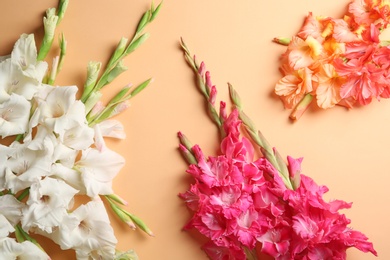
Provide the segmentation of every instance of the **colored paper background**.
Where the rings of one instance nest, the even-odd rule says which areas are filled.
[[[286,48],[271,42],[274,36],[292,36],[299,29],[306,14],[310,11],[315,15],[339,17],[343,14],[349,1],[343,0],[276,0],[272,1],[256,0],[241,1],[201,0],[165,0],[159,16],[147,29],[151,36],[146,43],[124,61],[129,70],[119,77],[104,93],[107,99],[127,83],[138,84],[150,77],[154,78],[153,84],[136,97],[128,111],[117,117],[126,127],[127,139],[120,141],[110,141],[108,146],[126,157],[126,165],[113,183],[115,191],[129,202],[128,210],[142,218],[155,233],[156,237],[150,237],[138,231],[133,231],[118,222],[114,215],[110,215],[119,242],[118,249],[135,249],[141,259],[180,259],[193,260],[208,259],[200,247],[203,239],[194,232],[183,232],[181,228],[191,216],[177,194],[186,190],[192,180],[185,172],[186,166],[177,149],[178,140],[176,133],[181,130],[208,155],[215,155],[218,149],[218,137],[216,129],[207,116],[203,100],[195,85],[193,73],[186,63],[179,47],[180,36],[184,39],[190,49],[200,60],[204,60],[219,91],[218,100],[228,100],[226,83],[230,82],[241,95],[246,113],[250,116],[270,142],[285,156],[303,157],[303,173],[313,178],[317,183],[327,185],[330,190],[326,195],[326,199],[342,199],[353,204],[352,208],[344,212],[352,220],[351,227],[368,235],[379,255],[378,259],[390,259],[388,236],[390,229],[389,213],[390,181],[388,166],[390,151],[390,100],[373,101],[369,106],[348,110],[342,107],[324,110],[309,109],[297,123],[291,123],[288,119],[289,111],[284,109],[282,103],[273,93],[273,87],[280,77],[278,59]],[[106,61],[121,37],[131,37],[139,19],[152,2],[144,0],[85,0],[70,2],[67,13],[57,32],[63,32],[68,42],[68,50],[63,70],[55,83],[62,85],[83,85],[88,60]],[[37,40],[42,36],[41,20],[46,8],[56,6],[57,2],[52,0],[36,1],[0,1],[0,55],[10,54],[14,43],[22,33],[37,33]],[[53,259],[72,259],[75,255],[71,252],[61,252],[57,246],[50,244],[47,250]],[[351,248],[348,252],[348,259],[376,259],[372,256]],[[47,240],[40,239],[46,247]]]

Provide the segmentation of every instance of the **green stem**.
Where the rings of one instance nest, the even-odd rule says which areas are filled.
[[[17,224],[15,227],[15,236],[18,242],[21,243],[27,240],[28,241],[29,241],[35,245],[43,251],[45,252],[45,251],[40,244],[25,231],[23,229],[20,225],[21,224]]]
[[[21,201],[26,197],[29,195],[29,189],[31,188],[28,188],[24,189],[22,193],[17,197],[17,200]]]
[[[159,12],[161,7],[162,2],[155,8],[153,4],[152,4],[151,8],[144,13],[138,25],[135,33],[127,47],[125,45],[126,39],[122,38],[117,47],[106,66],[104,71],[100,77],[94,85],[90,87],[90,88],[86,94],[83,93],[83,103],[88,99],[92,92],[98,91],[112,81],[112,79],[119,75],[115,73],[114,77],[110,80],[110,76],[124,58],[139,47],[148,37],[148,33],[143,33],[144,28],[150,23],[151,23]]]

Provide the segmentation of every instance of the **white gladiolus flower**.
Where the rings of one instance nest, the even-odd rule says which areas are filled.
[[[91,146],[94,142],[94,130],[91,128],[86,124],[80,124],[66,130],[64,133],[64,135],[59,137],[62,143],[67,146],[76,150],[83,150]]]
[[[78,90],[76,86],[70,86],[68,87],[61,87],[53,88],[47,95],[46,99],[40,102],[36,110],[39,115],[39,122],[43,124],[50,129],[61,136],[63,136],[65,131],[77,126],[81,125],[86,123],[85,112],[85,108],[84,104],[80,101],[76,99],[76,94]]]
[[[51,258],[43,251],[31,242],[29,241],[25,241],[21,243],[16,242],[14,239],[8,237],[0,239],[0,259],[9,260],[7,259],[30,260],[44,260]]]
[[[24,143],[28,149],[36,151],[40,151],[50,158],[51,158],[54,152],[54,150],[57,145],[57,139],[54,133],[50,131],[45,126],[41,125],[39,125],[36,129],[36,133],[33,140]]]
[[[33,34],[22,34],[17,42],[15,43],[14,48],[11,54],[11,60],[12,64],[16,65],[21,72],[27,77],[34,79],[38,82],[42,82],[42,80],[46,72],[48,66],[46,62],[41,61],[37,61],[37,51],[35,43]]]
[[[54,150],[53,158],[53,162],[62,164],[63,165],[67,167],[72,168],[74,165],[77,156],[79,152],[78,150],[75,150],[61,143],[57,143]]]
[[[74,211],[65,217],[58,229],[48,236],[54,240],[64,250],[72,248],[76,251],[77,259],[114,259],[117,240],[114,235],[107,213],[103,204],[101,201],[91,201],[86,204],[79,207]]]
[[[101,151],[93,148],[89,148],[81,152],[82,154],[80,160],[75,163],[75,167],[81,174],[81,178],[86,189],[86,194],[92,198],[98,195],[107,195],[113,193],[112,186],[112,180],[118,173],[123,166],[125,162],[124,158],[117,153],[107,148]]]
[[[47,177],[42,180],[31,185],[29,194],[29,198],[27,201],[27,207],[23,208],[22,224],[23,230],[28,230],[32,227],[36,227],[45,232],[51,233],[53,228],[59,226],[63,219],[67,214],[69,207],[73,202],[73,197],[78,191],[61,180],[60,180]]]
[[[0,104],[0,136],[5,137],[13,135],[22,134],[26,132],[27,128],[31,105],[29,101],[28,101],[23,97],[16,94],[11,94],[8,100]]]
[[[41,150],[35,151],[28,148],[26,144],[21,144],[17,142],[13,142],[12,146],[15,150],[9,157],[5,164],[5,168],[3,172],[0,172],[0,183],[4,183],[4,187],[10,190],[15,193],[28,187],[35,182],[40,180],[41,178],[50,174],[51,161],[51,157],[48,157],[46,152]]]
[[[10,95],[13,93],[22,96],[28,100],[31,100],[36,93],[42,88],[41,82],[35,79],[24,76],[22,72],[16,65],[11,63],[11,59],[8,59],[0,63],[0,103],[1,103],[9,99]]]
[[[0,61],[0,103],[8,100],[11,94],[14,93],[24,97],[28,100],[31,100],[34,94],[41,88],[42,88],[41,83],[48,66],[46,62],[36,60],[37,56],[37,52],[34,40],[34,36],[32,35],[23,34],[15,44],[14,48],[10,56],[8,56]]]

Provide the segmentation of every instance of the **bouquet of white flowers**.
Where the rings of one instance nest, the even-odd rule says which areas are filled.
[[[102,95],[100,90],[127,69],[121,61],[147,39],[148,34],[143,33],[144,28],[155,18],[162,5],[153,6],[143,15],[131,41],[122,38],[103,71],[99,73],[103,66],[98,62],[88,63],[87,77],[81,99],[75,98],[79,88],[75,86],[58,87],[54,85],[56,77],[61,68],[66,52],[66,42],[63,34],[60,40],[60,53],[49,66],[45,59],[52,45],[57,25],[61,20],[68,4],[68,0],[60,0],[58,7],[48,9],[43,21],[45,34],[38,51],[33,34],[23,34],[16,42],[11,54],[0,58],[0,136],[9,140],[8,145],[0,144],[0,259],[51,259],[33,237],[35,233],[43,235],[58,244],[63,250],[74,249],[78,259],[138,259],[134,251],[120,252],[116,250],[117,240],[113,232],[102,197],[119,218],[133,228],[139,227],[147,233],[153,235],[147,226],[140,219],[123,208],[126,202],[116,195],[112,188],[112,181],[125,163],[125,159],[120,155],[106,146],[104,137],[125,138],[124,128],[120,122],[111,118],[128,107],[128,101],[147,86],[151,80],[147,80],[135,88],[125,87],[105,105],[99,101]],[[75,197],[81,195],[89,198],[85,204],[74,203]]]

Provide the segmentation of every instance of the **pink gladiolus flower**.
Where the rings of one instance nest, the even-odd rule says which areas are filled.
[[[275,148],[271,147],[249,118],[242,110],[242,104],[237,92],[229,85],[230,97],[236,107],[229,115],[226,110],[226,104],[221,101],[220,114],[215,114],[217,110],[210,101],[210,92],[202,91],[208,106],[211,118],[218,127],[221,134],[220,155],[206,157],[198,145],[192,146],[186,137],[179,131],[180,149],[189,165],[187,172],[194,178],[194,182],[186,192],[179,194],[193,214],[184,229],[195,229],[208,239],[202,248],[211,260],[250,260],[258,259],[257,250],[278,260],[308,259],[346,259],[346,250],[351,247],[378,255],[365,235],[348,227],[351,221],[339,210],[350,208],[352,204],[339,200],[327,202],[323,197],[328,190],[327,186],[319,186],[310,178],[302,173],[301,163],[303,158],[295,159],[289,156],[285,164]],[[317,78],[317,90],[325,85],[329,88],[336,87],[327,81],[335,80],[339,76],[329,64],[318,64],[326,68],[316,68]],[[188,61],[201,81],[200,87],[204,88],[207,74],[204,63],[198,66],[194,59]],[[384,53],[380,52],[376,59],[384,63]],[[243,128],[247,129],[248,139],[240,133]],[[182,42],[187,58],[191,57],[186,46]],[[255,156],[255,148],[260,148],[261,156]],[[325,93],[324,103],[329,102]],[[217,94],[214,86],[213,95]],[[325,70],[319,74],[318,69]]]
[[[321,256],[329,258],[345,259],[345,252],[347,248],[353,246],[364,252],[376,253],[371,244],[363,234],[357,231],[352,231],[348,226],[350,222],[343,214],[338,213],[339,209],[349,208],[352,204],[338,200],[330,202],[324,202],[323,195],[329,190],[324,186],[319,186],[310,178],[301,174],[301,166],[302,158],[298,159],[288,158],[288,167],[291,179],[295,178],[300,184],[296,190],[286,189],[277,172],[271,164],[263,157],[253,161],[253,146],[248,139],[240,137],[239,127],[241,123],[236,109],[229,116],[223,125],[226,135],[221,144],[222,155],[206,158],[197,144],[192,148],[199,163],[190,165],[188,172],[196,179],[187,192],[180,194],[180,197],[186,201],[188,208],[194,212],[192,219],[186,224],[185,229],[195,228],[202,234],[210,239],[209,243],[203,247],[211,259],[246,259],[241,248],[253,249],[259,241],[262,245],[262,252],[279,259],[316,259]]]

